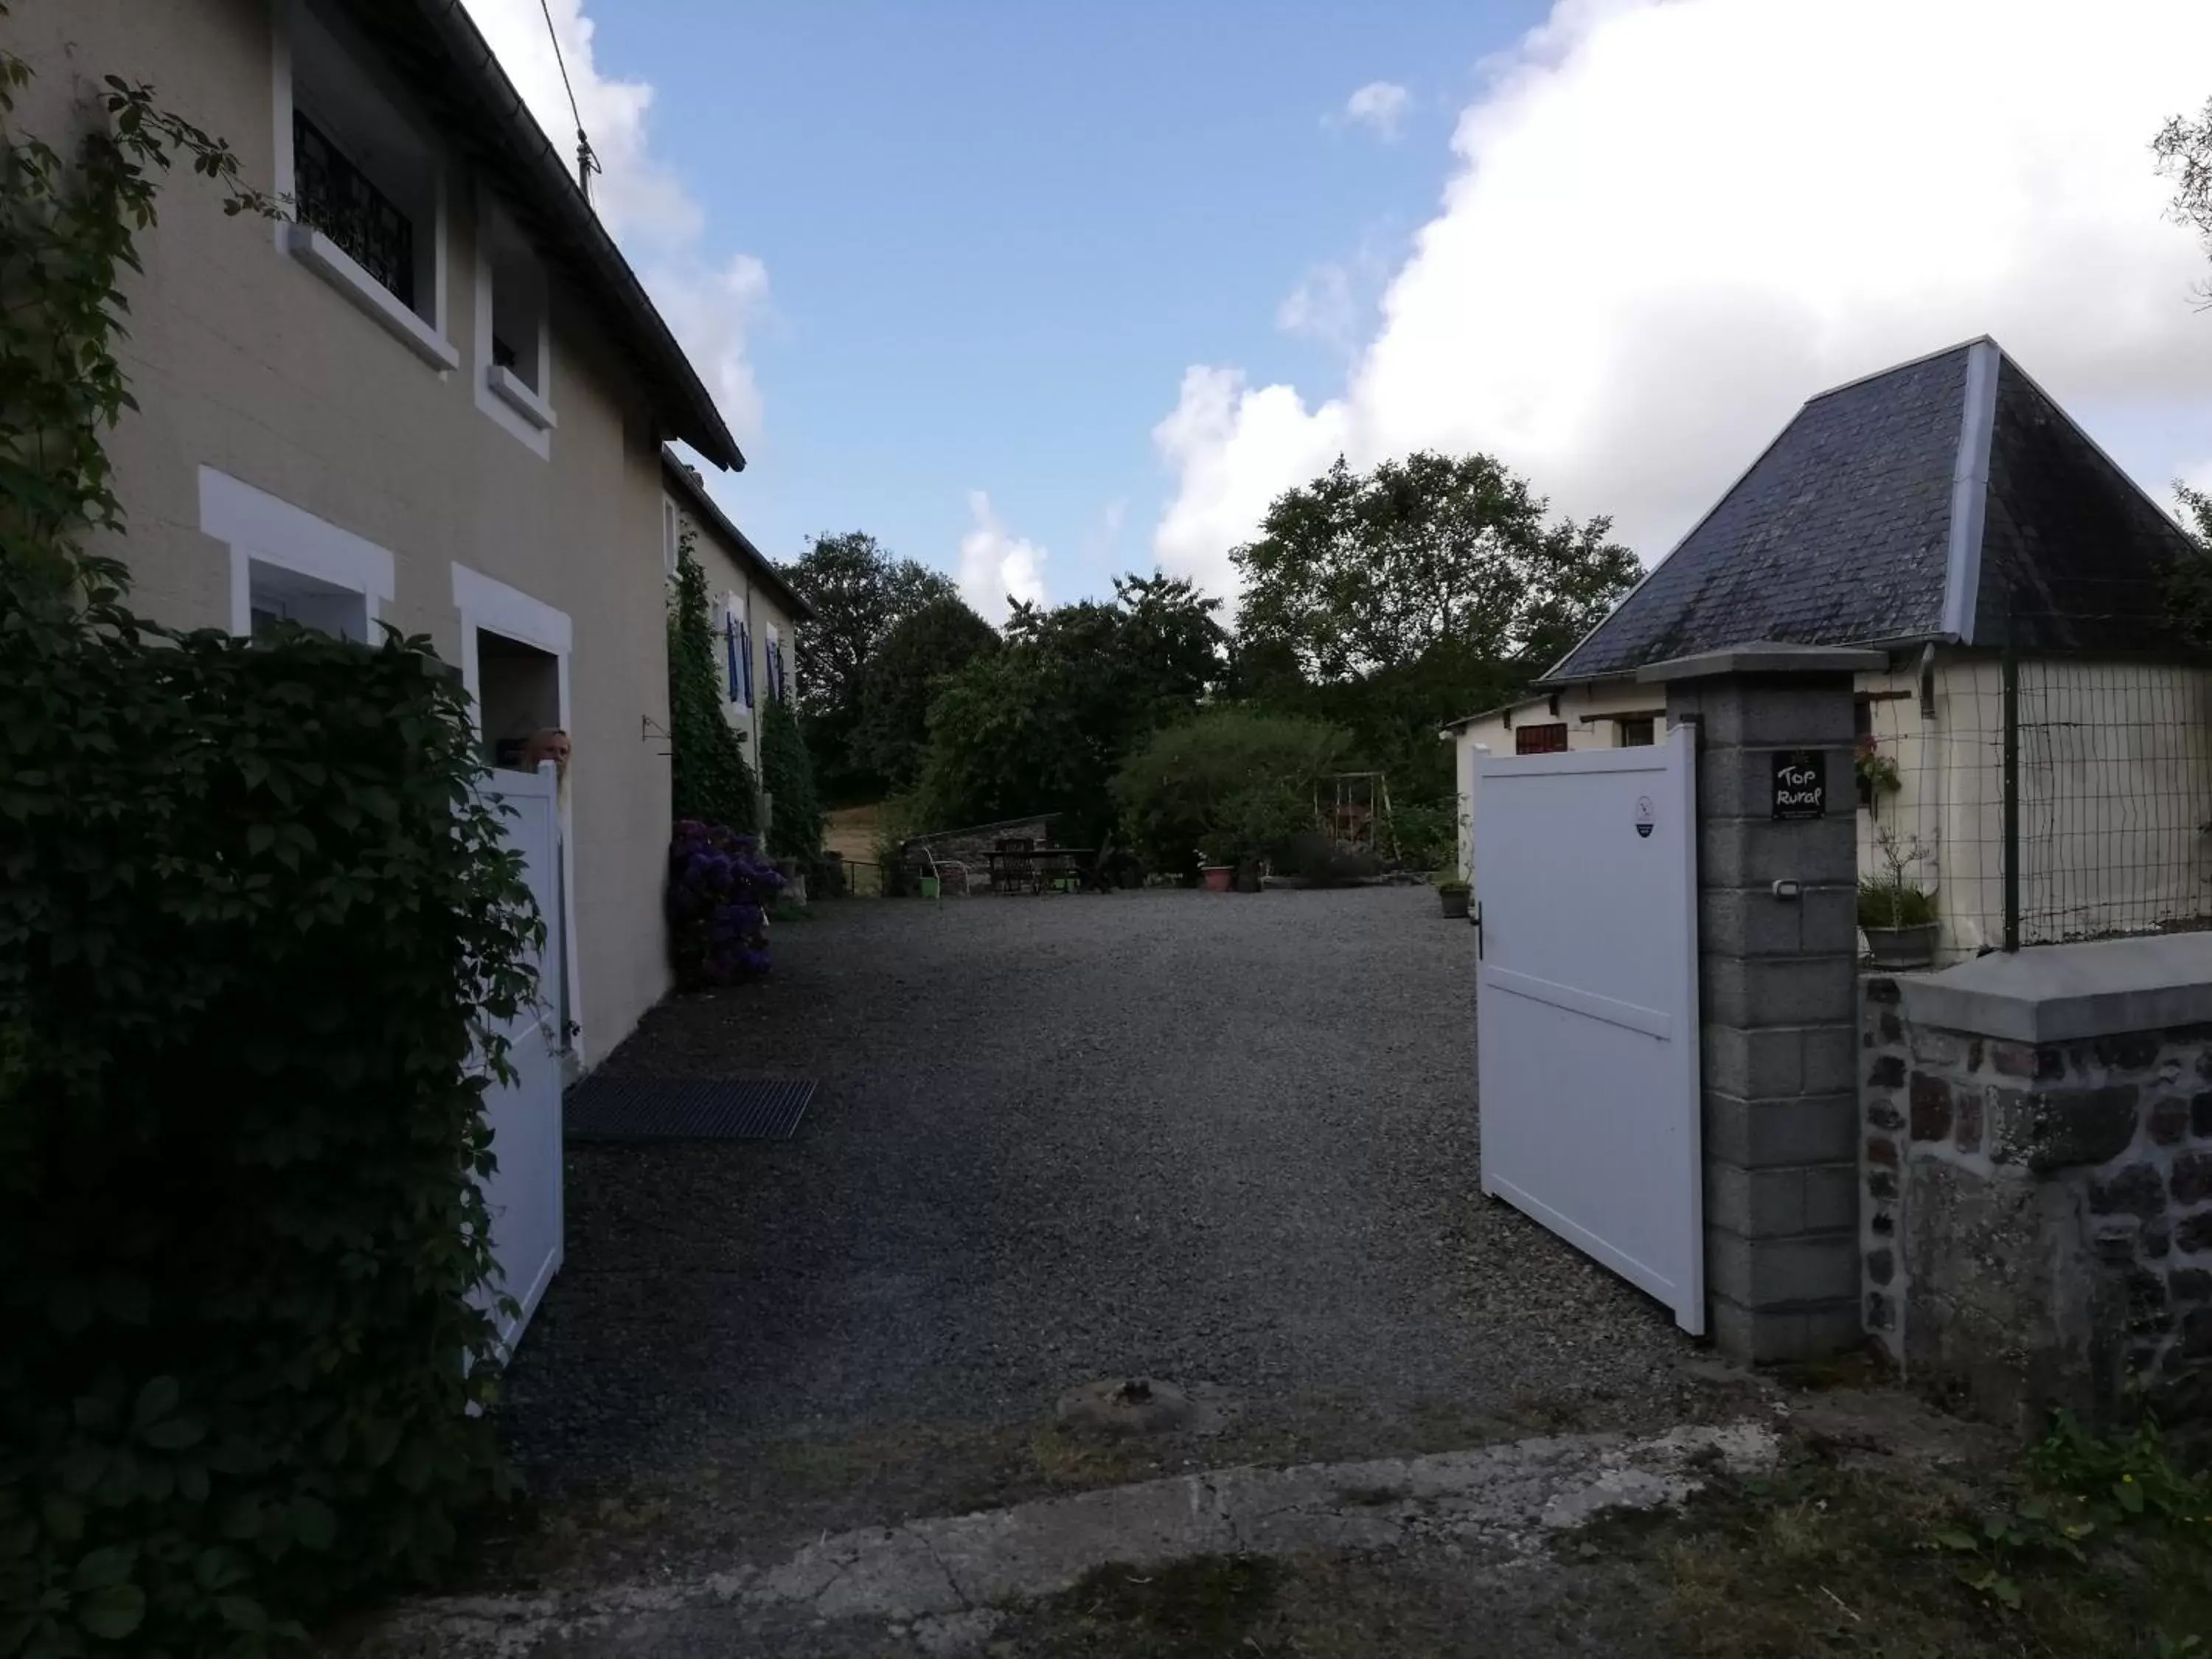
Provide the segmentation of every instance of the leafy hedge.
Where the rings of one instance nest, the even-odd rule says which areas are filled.
[[[822,849],[823,820],[810,755],[797,719],[787,699],[773,696],[763,704],[762,723],[762,780],[770,800],[768,842],[770,852],[778,856],[811,861]]]
[[[667,645],[671,715],[672,804],[674,818],[721,825],[743,834],[757,829],[759,811],[755,777],[744,757],[742,737],[729,723],[724,713],[726,681],[722,644],[714,630],[705,576],[691,551],[692,535],[687,530],[679,545],[678,574],[669,599]]]
[[[219,635],[154,636],[111,606],[90,626],[16,544],[0,570],[0,1655],[256,1655],[296,1645],[301,1621],[359,1586],[427,1572],[453,1544],[455,1516],[501,1483],[487,1418],[499,1367],[483,1287],[492,1268],[479,1177],[493,1168],[470,1011],[504,1019],[530,994],[525,957],[538,924],[495,816],[469,792],[476,762],[463,692],[419,640],[368,647],[300,635],[252,645]]]
[[[1318,721],[1257,713],[1231,706],[1216,708],[1154,734],[1126,760],[1113,781],[1114,794],[1121,809],[1122,832],[1152,868],[1188,873],[1202,854],[1208,862],[1234,863],[1270,853],[1313,824],[1313,790],[1316,781],[1336,767],[1349,742],[1342,729]]]

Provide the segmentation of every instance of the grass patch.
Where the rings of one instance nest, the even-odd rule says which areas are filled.
[[[1655,1528],[1588,1529],[1578,1537],[1640,1559],[1660,1591],[1662,1629],[1670,1651],[1702,1659],[1794,1659],[1825,1654],[1965,1659],[1999,1656],[2060,1659],[2212,1656],[2212,1483],[2174,1467],[2154,1429],[2118,1441],[2097,1438],[2062,1419],[2014,1472],[1977,1478],[1903,1464],[1849,1465],[1806,1453],[1769,1478],[1713,1483],[1684,1515]]]

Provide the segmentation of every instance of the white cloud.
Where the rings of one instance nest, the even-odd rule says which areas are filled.
[[[1386,81],[1375,81],[1359,87],[1348,98],[1341,112],[1345,119],[1370,127],[1387,142],[1395,142],[1401,135],[1403,118],[1411,103],[1411,94],[1405,86]]]
[[[1028,540],[1012,536],[998,519],[987,492],[975,489],[969,497],[973,524],[960,543],[957,580],[968,605],[995,627],[1004,623],[1010,613],[1009,599],[1041,605],[1046,598],[1042,570],[1048,556],[1046,550]]]
[[[1276,325],[1283,331],[1342,349],[1353,341],[1359,320],[1350,273],[1340,263],[1325,262],[1313,266],[1278,306]]]
[[[741,442],[760,433],[763,401],[745,350],[749,337],[768,313],[769,282],[765,265],[752,255],[717,256],[708,250],[705,210],[653,148],[649,125],[654,89],[646,82],[608,77],[597,66],[586,0],[550,0],[550,14],[577,106],[573,116],[540,0],[465,0],[469,12],[557,151],[573,162],[579,115],[604,172],[592,182],[592,202],[611,233],[616,236]]]
[[[1340,449],[1358,466],[1420,446],[1496,452],[1576,516],[1607,512],[1648,562],[1656,560],[1814,391],[1959,339],[1990,331],[2062,402],[2111,410],[2161,404],[2203,410],[2212,380],[2212,322],[2191,307],[2204,258],[2191,234],[2164,217],[2167,185],[2153,173],[2148,140],[2166,115],[2200,106],[2212,52],[2212,8],[2197,0],[2135,0],[2099,10],[2094,28],[2069,0],[1559,0],[1549,21],[1499,63],[1456,125],[1455,176],[1382,298],[1381,319],[1337,395],[1316,401],[1291,385],[1251,386],[1233,367],[1194,366],[1153,438],[1176,483],[1154,536],[1161,562],[1229,591],[1228,547],[1250,536],[1268,500],[1319,472]],[[2203,451],[2200,434],[2173,456],[2123,454],[2155,488]]]

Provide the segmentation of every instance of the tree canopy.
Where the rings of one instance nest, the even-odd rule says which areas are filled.
[[[928,712],[944,680],[974,659],[998,650],[999,635],[959,598],[948,596],[931,600],[893,625],[862,671],[850,748],[854,768],[879,778],[894,791],[909,788],[918,776],[928,741]]]
[[[1417,799],[1449,788],[1449,763],[1434,734],[1440,723],[1508,698],[1562,655],[1633,585],[1641,570],[1630,550],[1609,539],[1609,520],[1550,520],[1547,501],[1492,457],[1418,453],[1356,474],[1340,457],[1322,477],[1277,497],[1262,522],[1261,537],[1231,552],[1247,585],[1238,621],[1237,689],[1267,707],[1334,720],[1352,730],[1367,763],[1388,772]]]
[[[815,610],[815,619],[799,629],[803,673],[799,696],[799,711],[823,787],[831,794],[867,794],[879,789],[883,781],[857,766],[851,740],[860,715],[860,700],[864,669],[896,625],[935,601],[959,598],[951,578],[915,560],[897,558],[870,533],[855,531],[813,538],[800,557],[781,567],[783,575]]]
[[[1213,614],[1221,602],[1201,596],[1188,579],[1131,576],[1115,579],[1114,602],[1084,601],[1050,609],[1018,603],[1007,624],[1002,649],[975,657],[945,681],[929,715],[930,744],[920,774],[919,810],[932,824],[951,825],[1036,811],[1060,811],[1086,839],[1103,834],[1113,817],[1109,781],[1134,740],[1194,711],[1225,672],[1227,639]]]

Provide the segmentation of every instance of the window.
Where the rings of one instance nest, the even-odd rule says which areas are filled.
[[[1516,727],[1516,754],[1523,756],[1567,751],[1569,748],[1568,728],[1565,722]]]
[[[664,497],[662,507],[662,535],[665,570],[667,576],[674,577],[678,571],[680,543],[678,511],[673,502]]]
[[[435,368],[454,368],[459,357],[443,335],[443,234],[441,170],[432,148],[381,77],[381,58],[319,6],[301,3],[287,9],[278,83],[279,191],[295,202],[295,221],[280,228],[281,245]]]
[[[755,707],[755,690],[752,650],[749,624],[740,619],[738,625],[739,664],[741,673],[741,702],[749,711]]]
[[[387,550],[211,466],[198,468],[199,526],[204,534],[228,546],[230,559],[230,632],[243,637],[264,633],[283,620],[360,642],[369,640],[380,605],[392,599],[394,560]]]
[[[544,458],[550,459],[549,434],[557,424],[550,401],[550,372],[551,350],[548,280],[543,266],[526,240],[488,193],[479,195],[477,282],[476,314],[479,405]]]
[[[288,622],[357,642],[368,641],[369,615],[366,593],[250,556],[247,562],[248,618],[250,634],[264,637],[278,622]]]
[[[1655,717],[1646,715],[1624,718],[1619,720],[1619,744],[1620,747],[1652,746],[1655,742]]]
[[[298,222],[324,232],[373,277],[411,310],[416,308],[416,263],[413,222],[296,106],[294,112],[295,188]]]
[[[726,701],[733,704],[743,703],[744,676],[741,643],[742,626],[734,611],[725,608],[725,635],[726,676]]]

